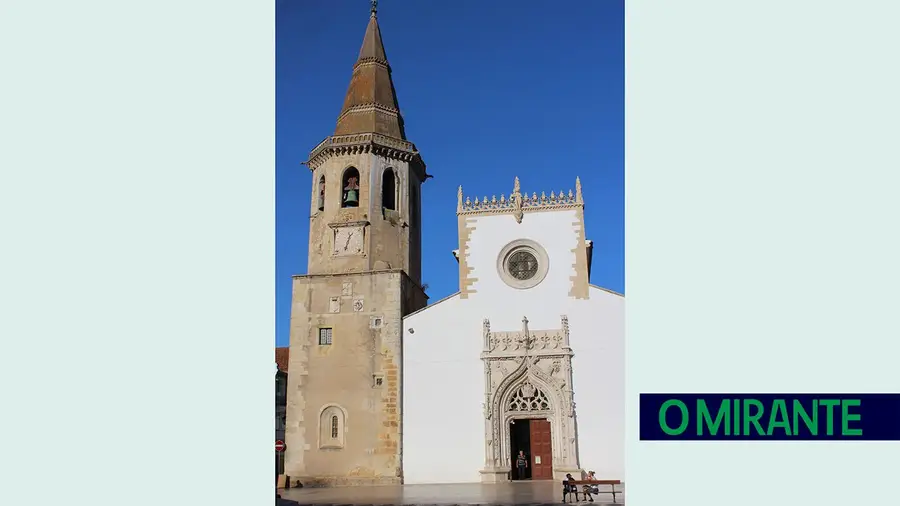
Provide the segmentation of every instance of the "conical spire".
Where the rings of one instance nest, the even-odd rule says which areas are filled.
[[[364,38],[363,44],[358,57],[360,61],[369,58],[376,59],[387,63],[386,55],[384,49],[379,27],[377,21],[377,0],[372,0],[371,15]]]
[[[338,119],[335,135],[347,135],[361,133],[376,133],[406,140],[405,134],[394,87],[391,78],[390,67],[387,60],[377,19],[377,0],[372,0],[371,14],[357,62],[356,62],[341,113]]]

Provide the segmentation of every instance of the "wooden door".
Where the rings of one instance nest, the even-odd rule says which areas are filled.
[[[552,451],[550,422],[546,420],[531,419],[530,422],[530,442],[532,474],[532,480],[549,480],[553,478],[552,469]]]

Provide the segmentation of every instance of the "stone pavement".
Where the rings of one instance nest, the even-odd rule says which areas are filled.
[[[278,501],[278,506],[317,505],[518,505],[529,505],[550,504],[557,506],[562,503],[561,484],[554,481],[531,481],[496,484],[451,484],[322,488],[304,488],[279,490],[282,500]],[[596,506],[612,505],[612,495],[606,491],[609,487],[601,487],[601,494],[594,496],[594,502],[581,501],[577,504]],[[619,505],[624,504],[624,494],[619,492],[625,488],[617,485],[616,501]],[[572,497],[571,504],[576,504]]]

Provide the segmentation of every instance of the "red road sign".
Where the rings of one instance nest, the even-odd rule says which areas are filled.
[[[286,444],[281,440],[276,440],[275,445],[275,447],[276,451],[281,452],[285,450],[286,448]]]

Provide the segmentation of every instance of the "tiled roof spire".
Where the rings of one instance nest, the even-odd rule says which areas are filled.
[[[387,60],[377,18],[377,0],[372,0],[371,14],[357,62],[354,67],[351,79],[335,132],[335,136],[363,133],[377,133],[400,139],[406,140],[404,127],[391,77],[391,70]]]

